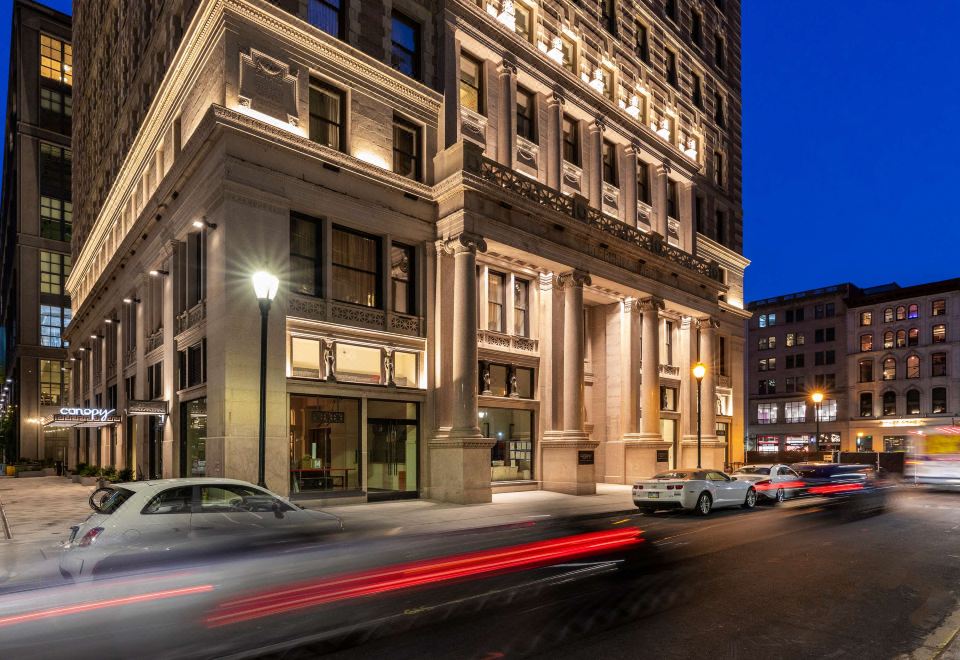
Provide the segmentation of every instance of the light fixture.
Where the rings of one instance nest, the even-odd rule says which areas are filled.
[[[85,352],[87,349],[84,347],[79,347],[78,351],[82,353]]]
[[[557,63],[562,66],[564,63],[564,55],[562,47],[562,40],[559,36],[552,38],[551,47],[547,52],[546,55]]]
[[[90,338],[95,340],[100,339],[104,338],[103,337],[95,333],[90,335]]]
[[[126,297],[122,299],[122,303],[129,304],[139,303],[142,301],[138,298],[134,297]]]
[[[276,295],[279,285],[279,279],[273,274],[263,271],[257,271],[252,277],[253,284],[256,296],[259,301],[272,301]]]
[[[692,371],[697,383],[697,468],[701,468],[702,423],[702,381],[706,373],[706,366],[701,362],[697,362],[693,367]]]
[[[265,478],[266,444],[265,436],[266,416],[266,387],[268,318],[270,307],[279,287],[279,279],[273,274],[263,271],[257,271],[252,276],[253,287],[259,304],[261,320],[259,399],[258,456],[258,486],[266,487]]]
[[[149,275],[154,277],[161,276],[168,276],[170,271],[159,269],[152,269],[149,271]]]
[[[206,217],[202,217],[204,218],[198,220],[194,220],[192,224],[195,228],[200,229],[206,228],[214,231],[217,227],[217,223],[212,223],[206,220]]]
[[[114,323],[115,319],[110,318],[106,318],[105,317],[104,322],[109,325]]]

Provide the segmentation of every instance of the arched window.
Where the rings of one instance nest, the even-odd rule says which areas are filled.
[[[915,319],[919,317],[919,306],[916,304],[910,304],[908,310],[907,317],[910,319]]]
[[[885,331],[883,337],[883,349],[889,349],[894,347],[894,331]]]
[[[920,415],[920,392],[916,389],[907,390],[906,397],[906,414],[911,415]]]
[[[883,365],[882,380],[896,380],[896,360],[890,356],[883,361]]]
[[[947,412],[947,396],[945,387],[936,387],[932,389],[931,396],[931,411],[935,414],[942,414]]]
[[[906,377],[909,379],[920,378],[920,356],[912,355],[907,358],[906,365]]]
[[[906,309],[903,305],[896,307],[896,320],[904,320],[906,316]]]
[[[868,352],[873,350],[873,334],[861,334],[860,337],[860,352]]]
[[[901,348],[906,346],[906,332],[902,329],[897,331],[896,336],[896,347]]]
[[[890,391],[883,393],[882,404],[882,414],[885,416],[892,416],[896,415],[896,396],[895,392]]]
[[[891,323],[894,319],[894,309],[889,307],[884,309],[883,318],[885,323]]]
[[[908,332],[907,346],[917,346],[919,343],[919,328],[910,328]]]
[[[872,392],[862,392],[860,395],[860,417],[873,417],[873,396]]]

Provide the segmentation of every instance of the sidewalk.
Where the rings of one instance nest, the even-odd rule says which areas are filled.
[[[83,521],[90,513],[88,499],[95,487],[72,483],[67,477],[48,477],[18,478],[7,477],[0,479],[0,498],[13,541],[30,541],[53,545],[68,538],[71,526]],[[0,526],[0,547],[6,541]]]

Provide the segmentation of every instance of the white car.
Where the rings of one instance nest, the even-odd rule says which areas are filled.
[[[732,474],[739,480],[752,482],[759,495],[768,500],[780,502],[789,497],[794,497],[800,494],[804,485],[800,475],[789,466],[784,464],[753,464],[745,465]]]
[[[200,558],[289,539],[315,538],[319,534],[343,530],[340,519],[330,514],[303,509],[266,490],[244,481],[215,478],[186,478],[120,483],[98,489],[89,497],[93,513],[82,523],[73,527],[60,561],[60,572],[69,578],[93,574],[97,569],[101,571],[123,569],[139,562],[154,564],[167,559]]]
[[[697,512],[701,515],[708,515],[713,508],[739,506],[746,508],[754,508],[757,500],[757,493],[752,483],[728,475],[718,470],[689,468],[672,470],[658,474],[651,478],[638,481],[634,484],[632,492],[634,504],[642,511],[652,512],[659,509],[678,508]]]

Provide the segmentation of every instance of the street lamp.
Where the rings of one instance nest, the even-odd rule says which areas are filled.
[[[258,271],[252,275],[253,287],[258,300],[261,318],[260,371],[259,443],[258,485],[266,488],[265,479],[265,426],[266,404],[266,375],[268,316],[271,304],[278,290],[279,280],[276,276],[264,271]]]
[[[818,390],[812,393],[811,398],[815,406],[816,436],[816,442],[817,450],[820,451],[821,447],[819,427],[820,419],[820,407],[824,397],[823,393]]]
[[[702,431],[702,381],[706,372],[706,367],[701,361],[695,364],[692,370],[697,383],[697,469],[701,468],[701,453]]]

